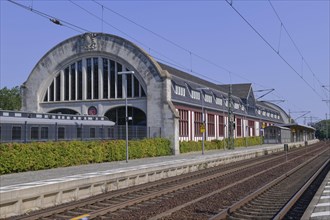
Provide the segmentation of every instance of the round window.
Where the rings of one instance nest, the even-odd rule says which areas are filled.
[[[88,108],[88,115],[97,115],[97,111],[96,107],[92,106]]]

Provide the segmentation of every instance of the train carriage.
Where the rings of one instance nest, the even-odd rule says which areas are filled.
[[[7,111],[0,111],[0,142],[21,142],[44,141],[75,140],[111,139],[114,139],[114,133],[113,126],[116,124],[105,117],[95,116],[69,115],[59,114],[48,114]]]

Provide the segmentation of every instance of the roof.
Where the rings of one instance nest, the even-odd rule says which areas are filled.
[[[183,79],[186,81],[188,80],[195,83],[208,87],[214,89],[219,90],[218,85],[210,82],[210,81],[205,80],[190,74],[172,67],[162,63],[158,62],[158,63],[163,70],[167,70],[170,74],[182,79]],[[229,91],[225,92],[228,93],[228,92]]]
[[[232,89],[232,93],[233,95],[241,98],[242,99],[247,99],[249,95],[249,93],[251,89],[252,84],[250,83],[246,83],[244,84],[231,84]],[[227,91],[228,93],[230,85],[219,85],[219,86],[222,91]]]
[[[291,128],[302,128],[311,130],[315,131],[316,129],[312,127],[304,125],[300,125],[297,123],[291,123],[289,124],[278,124],[278,126],[281,126]]]
[[[284,130],[290,130],[290,128],[285,127],[277,125],[273,125],[265,127],[265,129],[276,128],[278,128]]]
[[[231,85],[220,85],[200,78],[162,63],[158,62],[159,66],[164,70],[168,71],[171,77],[173,87],[172,88],[172,93],[171,100],[176,104],[183,105],[194,106],[198,107],[202,105],[207,108],[220,111],[227,111],[228,107],[224,104],[220,105],[216,104],[214,99],[219,98],[223,99],[223,102],[228,99],[229,87]],[[279,114],[279,111],[276,109],[261,103],[256,104],[254,101],[252,105],[250,105],[246,102],[253,93],[251,83],[244,83],[240,84],[232,84],[232,99],[237,105],[238,103],[240,107],[233,109],[234,114],[247,115],[253,118],[257,117],[265,120],[277,122],[283,122],[281,118],[277,118],[260,114],[257,114],[255,107],[261,106],[269,112],[275,114]],[[212,103],[205,102],[205,100],[201,105],[201,100],[197,99],[193,99],[190,94],[191,90],[202,90],[203,94],[211,95],[214,97]],[[185,94],[176,94],[174,90],[175,89],[174,85],[178,85],[186,89]],[[209,89],[200,89],[205,87]]]

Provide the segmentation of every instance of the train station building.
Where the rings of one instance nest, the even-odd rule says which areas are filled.
[[[46,113],[57,113],[106,116],[118,125],[125,125],[125,98],[127,97],[128,112],[130,126],[143,126],[149,129],[148,137],[161,136],[171,140],[175,154],[179,153],[179,141],[202,140],[201,128],[204,120],[206,140],[222,139],[228,136],[228,114],[230,110],[235,124],[234,137],[258,136],[263,135],[263,128],[269,125],[290,123],[289,116],[283,109],[276,105],[268,102],[260,102],[255,98],[251,84],[218,85],[167,65],[156,61],[153,57],[131,42],[118,36],[101,33],[86,33],[68,39],[58,44],[42,57],[30,74],[26,82],[22,85],[23,103],[23,111]]]

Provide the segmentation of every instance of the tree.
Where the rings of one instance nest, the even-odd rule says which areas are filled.
[[[21,108],[21,98],[19,85],[11,89],[9,89],[6,87],[0,89],[0,109],[7,110],[20,110]]]
[[[315,134],[316,138],[321,139],[330,138],[330,120],[323,120],[321,121],[320,121],[312,125],[316,130]]]

